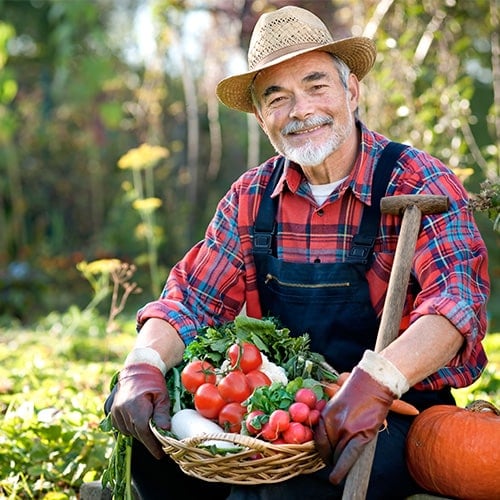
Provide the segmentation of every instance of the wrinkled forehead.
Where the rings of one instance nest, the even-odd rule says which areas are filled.
[[[321,51],[317,51],[300,55],[291,59],[264,69],[257,73],[254,78],[253,85],[254,90],[258,95],[262,95],[265,89],[270,86],[284,88],[293,83],[307,83],[308,80],[316,78],[318,75],[322,75],[326,78],[338,78],[338,73],[331,54]]]

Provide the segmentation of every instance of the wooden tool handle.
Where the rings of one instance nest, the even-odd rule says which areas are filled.
[[[408,203],[408,197],[402,197],[406,200],[401,200],[405,207],[401,228],[395,253],[394,261],[388,285],[388,289],[375,347],[375,352],[379,352],[397,338],[402,316],[417,238],[419,233],[422,214],[419,203]],[[361,454],[349,472],[346,481],[343,493],[343,500],[365,500],[377,441],[376,437],[364,447]],[[387,200],[400,198],[400,195],[389,198],[383,198],[381,204],[385,199],[389,205],[398,206],[398,212],[402,206],[400,202],[393,204]],[[438,208],[443,206],[442,201],[439,201]]]
[[[407,208],[411,206],[417,206],[422,214],[433,214],[445,212],[449,207],[449,201],[448,197],[439,195],[398,195],[396,196],[389,196],[381,199],[380,206],[382,213],[387,213],[397,215],[402,215]]]

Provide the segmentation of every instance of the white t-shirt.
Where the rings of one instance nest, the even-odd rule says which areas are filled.
[[[339,180],[331,183],[325,184],[309,184],[313,195],[315,199],[319,206],[321,206],[331,193],[341,184],[342,184],[347,177]]]

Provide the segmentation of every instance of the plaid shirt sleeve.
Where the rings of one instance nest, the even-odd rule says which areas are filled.
[[[233,320],[241,311],[245,304],[248,314],[257,317],[261,316],[256,284],[255,267],[253,263],[250,231],[261,196],[273,167],[274,160],[270,159],[263,167],[255,168],[244,173],[234,184],[218,205],[215,214],[206,231],[204,239],[196,244],[173,268],[170,273],[160,299],[146,305],[138,311],[138,330],[147,319],[154,317],[166,320],[177,330],[186,344],[195,337],[199,328],[206,325],[216,325]]]
[[[473,218],[473,214],[468,205],[467,193],[455,175],[436,159],[420,151],[410,150],[403,174],[398,179],[394,194],[430,194],[447,196],[450,204],[449,209],[442,214],[423,216],[421,229],[417,242],[412,272],[420,289],[410,310],[408,321],[412,323],[421,316],[431,314],[444,316],[460,331],[465,341],[463,348],[447,365],[421,383],[416,387],[437,389],[444,386],[463,387],[469,385],[480,376],[486,364],[486,358],[481,342],[487,330],[487,316],[486,307],[489,291],[488,265],[486,248]]]

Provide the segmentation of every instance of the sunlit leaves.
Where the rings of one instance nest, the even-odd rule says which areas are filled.
[[[63,499],[76,498],[79,488],[83,481],[98,480],[106,464],[114,443],[113,436],[98,429],[103,415],[103,404],[108,392],[109,381],[120,365],[121,361],[133,342],[133,334],[113,337],[113,345],[120,348],[120,354],[113,363],[105,359],[110,356],[108,340],[104,336],[91,338],[82,331],[68,339],[65,332],[55,333],[57,329],[27,332],[0,330],[0,380],[8,381],[0,392],[0,498],[26,498]],[[70,355],[74,350],[68,342],[75,345],[84,338],[87,342],[88,354],[82,357],[78,354]],[[62,349],[65,344],[69,347],[63,354]],[[72,321],[80,321],[74,315]]]

